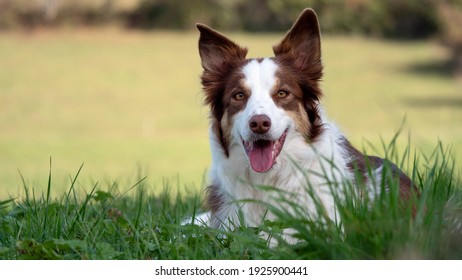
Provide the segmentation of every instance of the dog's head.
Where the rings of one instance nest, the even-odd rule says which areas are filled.
[[[284,151],[284,143],[301,136],[307,142],[315,141],[322,129],[318,105],[321,94],[319,83],[322,76],[322,70],[319,27],[316,15],[312,9],[305,9],[279,44],[273,47],[275,57],[259,59],[246,59],[247,49],[239,46],[223,35],[202,24],[197,25],[200,32],[199,49],[203,68],[202,83],[205,94],[205,103],[211,107],[212,133],[219,142],[225,156],[229,156],[230,145],[241,145],[248,157],[252,168],[255,172],[266,172],[273,167],[279,154]]]

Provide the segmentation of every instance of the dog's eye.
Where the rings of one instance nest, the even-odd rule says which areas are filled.
[[[286,98],[289,94],[288,92],[283,90],[279,90],[276,95],[278,98]]]
[[[237,101],[241,101],[245,99],[245,94],[243,92],[239,92],[233,95],[233,99]]]

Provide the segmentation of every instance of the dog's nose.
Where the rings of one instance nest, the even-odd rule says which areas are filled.
[[[263,115],[256,115],[251,118],[249,122],[249,126],[251,130],[255,133],[259,134],[263,134],[267,132],[271,127],[271,120],[267,115],[261,114]]]

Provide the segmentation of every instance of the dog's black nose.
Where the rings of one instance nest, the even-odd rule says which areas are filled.
[[[267,115],[261,114],[263,115],[256,115],[251,118],[249,122],[249,126],[252,131],[257,134],[263,134],[267,132],[271,127],[271,120]]]

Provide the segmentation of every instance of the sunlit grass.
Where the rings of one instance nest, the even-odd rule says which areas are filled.
[[[423,166],[419,168],[404,169],[418,186],[420,196],[405,203],[400,203],[396,181],[384,166],[382,183],[376,188],[383,189],[385,181],[390,190],[381,194],[373,202],[359,195],[358,186],[331,183],[341,221],[337,223],[328,222],[322,218],[323,204],[316,204],[315,210],[322,215],[308,217],[305,206],[301,206],[276,189],[266,186],[256,186],[281,196],[277,204],[266,205],[276,218],[251,228],[242,226],[230,231],[222,231],[202,226],[180,224],[186,219],[201,210],[202,197],[193,193],[173,194],[171,181],[162,183],[163,191],[157,194],[148,193],[152,186],[145,178],[135,178],[130,182],[119,182],[87,184],[87,192],[83,193],[75,188],[86,174],[81,167],[72,175],[68,183],[58,187],[66,191],[52,197],[54,174],[53,170],[48,172],[45,193],[35,192],[24,182],[25,197],[11,200],[0,200],[0,259],[266,259],[462,259],[461,233],[462,190],[449,150],[438,144],[431,153],[410,158],[410,146],[402,153],[397,153],[393,142],[385,145],[383,151],[397,162],[414,162],[413,166]],[[298,242],[288,244],[282,233],[285,228],[290,228]],[[262,231],[278,242],[271,245],[261,236]],[[305,189],[315,201],[319,201],[308,182]],[[245,203],[264,203],[260,201],[248,201]]]
[[[115,30],[64,30],[17,34],[0,34],[0,58],[2,70],[0,76],[0,198],[7,198],[23,192],[18,169],[23,174],[28,186],[40,191],[46,190],[49,157],[53,158],[54,190],[58,195],[74,170],[84,162],[85,180],[92,182],[128,180],[142,173],[151,188],[161,185],[164,177],[170,181],[180,179],[180,187],[185,183],[196,189],[200,188],[210,161],[208,146],[207,109],[203,107],[199,77],[201,70],[197,47],[197,33],[150,32],[146,33]],[[367,141],[379,145],[381,139],[390,140],[405,116],[405,131],[409,131],[417,149],[430,150],[438,140],[452,146],[457,160],[462,158],[461,87],[442,67],[447,56],[443,48],[432,42],[390,42],[357,38],[327,36],[323,38],[323,48],[325,75],[323,83],[327,115],[337,123],[357,147],[367,147]],[[271,56],[271,46],[278,42],[282,35],[230,34],[232,38],[250,48],[250,56]],[[88,188],[86,182],[77,187]],[[403,147],[407,139],[398,143]]]

